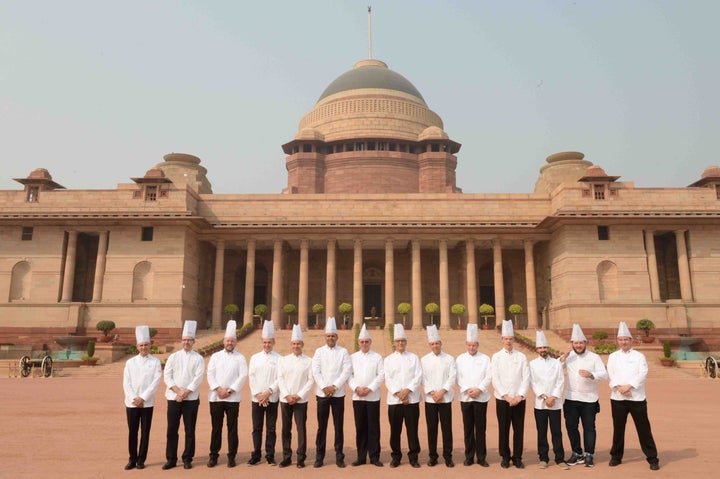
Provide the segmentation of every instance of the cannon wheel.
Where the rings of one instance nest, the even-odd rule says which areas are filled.
[[[53,361],[51,357],[50,356],[46,356],[43,360],[41,365],[41,369],[44,377],[49,377],[52,375]]]
[[[20,373],[22,377],[27,377],[30,375],[32,366],[31,366],[30,362],[30,358],[28,356],[24,356],[19,360],[19,365]]]
[[[717,376],[717,364],[716,360],[712,357],[708,357],[706,360],[706,369],[708,373],[708,375],[712,378],[716,378]]]

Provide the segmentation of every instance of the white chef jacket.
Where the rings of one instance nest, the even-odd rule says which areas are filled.
[[[609,355],[607,369],[611,391],[610,399],[615,400],[621,400],[642,401],[646,399],[645,388],[645,384],[648,371],[648,366],[645,356],[641,353],[631,348],[628,352],[619,350]],[[614,389],[615,386],[631,384],[630,396],[625,396]]]
[[[458,356],[456,360],[458,394],[460,402],[488,402],[490,398],[490,386],[492,378],[491,365],[490,357],[478,351],[474,356],[466,352]],[[477,388],[483,392],[477,398],[473,399],[468,395],[467,390]]]
[[[145,358],[138,354],[126,362],[123,375],[124,402],[126,407],[131,408],[137,407],[133,404],[132,400],[140,396],[144,401],[144,407],[154,407],[155,396],[161,377],[161,364],[158,359],[149,354]]]
[[[277,369],[279,361],[281,357],[277,352],[273,351],[267,354],[264,350],[252,355],[249,364],[249,383],[252,401],[258,403],[256,395],[271,389],[272,393],[267,400],[270,402],[277,402],[279,397],[279,391],[277,383]]]
[[[312,372],[315,383],[315,394],[320,397],[326,397],[323,388],[333,385],[337,388],[332,397],[345,397],[345,386],[352,372],[352,367],[349,355],[346,349],[337,345],[333,348],[330,348],[326,345],[317,349],[312,359]]]
[[[312,359],[303,354],[297,356],[292,353],[281,358],[278,364],[278,377],[279,398],[280,402],[287,403],[286,397],[289,395],[297,395],[301,397],[298,403],[307,403],[309,394],[313,384],[312,367]]]
[[[529,370],[526,355],[514,349],[508,351],[503,348],[492,356],[492,381],[495,399],[503,399],[502,396],[508,394],[512,396],[526,396],[529,385]]]
[[[446,392],[443,396],[441,403],[451,403],[454,397],[454,387],[456,382],[457,374],[455,361],[453,357],[441,351],[437,356],[432,351],[421,359],[421,365],[423,373],[423,381],[424,399],[426,403],[437,404],[429,393],[432,391],[439,391],[445,388]]]
[[[600,356],[588,350],[581,355],[576,354],[573,349],[570,353],[563,364],[566,372],[566,382],[565,399],[586,402],[598,402],[598,381],[608,379],[607,372]],[[582,369],[589,371],[594,377],[594,379],[581,377],[578,371]]]
[[[529,363],[531,386],[535,396],[534,405],[534,409],[560,410],[562,407],[562,398],[564,382],[564,376],[562,364],[558,360],[549,356],[545,358],[537,357]],[[552,407],[547,406],[545,400],[540,397],[543,395],[557,398]]]
[[[384,362],[382,356],[371,350],[366,353],[359,351],[355,352],[350,356],[352,367],[352,373],[348,381],[348,385],[352,391],[352,399],[355,401],[380,401],[381,392],[380,389],[384,381]],[[363,397],[357,395],[355,389],[360,386],[367,387],[372,391],[369,394]]]
[[[211,402],[241,402],[241,390],[247,378],[248,372],[247,364],[244,356],[240,353],[236,351],[228,352],[224,349],[213,354],[208,364],[207,377],[209,385],[208,400]],[[219,387],[228,388],[234,392],[224,399],[219,399],[218,392],[214,390]]]
[[[187,352],[180,350],[170,355],[166,363],[163,374],[166,387],[165,395],[166,399],[172,401],[176,400],[177,395],[171,388],[175,386],[192,391],[186,399],[189,400],[197,400],[199,397],[199,390],[203,377],[205,366],[203,357],[193,350]]]
[[[420,397],[419,388],[422,382],[422,370],[419,359],[415,354],[406,351],[402,354],[397,351],[387,356],[384,360],[385,378],[385,383],[387,391],[387,404],[392,405],[403,404],[395,394],[400,391],[407,388],[411,391],[407,398],[410,404],[419,403]]]

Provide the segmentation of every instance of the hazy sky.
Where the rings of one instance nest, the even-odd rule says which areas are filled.
[[[199,156],[216,193],[279,193],[287,182],[282,144],[293,139],[302,116],[311,110],[326,85],[367,55],[367,4],[373,7],[373,56],[410,80],[421,92],[430,108],[442,117],[448,136],[463,145],[458,155],[457,184],[466,192],[531,192],[548,154],[571,150],[585,152],[586,159],[640,187],[684,187],[698,179],[707,166],[720,164],[720,60],[717,22],[720,17],[719,1],[537,1],[344,0],[232,1],[45,1],[5,0],[0,3],[0,189],[21,189],[11,178],[26,177],[33,168],[46,167],[57,182],[71,189],[106,189],[143,174],[171,151]]]

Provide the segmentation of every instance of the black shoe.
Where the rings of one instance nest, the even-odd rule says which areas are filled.
[[[376,461],[371,461],[371,464],[376,466],[377,467],[384,467],[384,464],[379,460],[374,460]]]
[[[319,459],[318,459],[314,462],[313,467],[315,468],[319,468],[323,466],[323,460]]]
[[[284,459],[279,463],[279,467],[281,468],[284,468],[290,466],[291,464],[291,459],[289,458],[285,459]]]
[[[410,464],[413,468],[419,468],[421,467],[418,461],[411,461]]]
[[[593,455],[586,452],[584,462],[585,467],[594,467],[594,464]]]
[[[433,467],[437,465],[438,463],[437,459],[431,459],[427,462],[427,466],[429,467]]]
[[[168,461],[162,466],[162,470],[168,470],[176,467],[176,463],[174,462]]]
[[[506,469],[510,467],[510,461],[507,459],[502,459],[501,463],[501,467]]]
[[[573,452],[570,458],[566,461],[568,465],[572,466],[573,465],[583,464],[584,462],[584,455],[583,453],[579,453]]]
[[[228,468],[232,468],[236,467],[236,459],[234,458],[228,458],[227,465]]]
[[[610,467],[614,467],[619,465],[622,463],[621,459],[611,458],[610,462],[609,460],[609,465]]]
[[[488,462],[484,459],[480,460],[478,460],[478,464],[483,467],[489,467],[489,466]]]
[[[465,459],[463,463],[464,466],[470,466],[474,464],[474,461],[471,459]]]
[[[400,464],[400,460],[396,459],[392,459],[391,463],[389,465],[390,468],[397,468]]]
[[[445,461],[445,463],[446,467],[451,468],[455,467],[454,461],[451,459],[449,459]]]
[[[137,469],[141,470],[145,468],[145,466],[144,462],[138,462],[136,468],[137,466]]]
[[[183,465],[184,469],[192,469],[192,465],[191,461],[184,461]]]
[[[266,457],[266,459],[267,463],[271,466],[276,466],[277,464],[273,457]]]
[[[521,459],[515,459],[517,460],[513,460],[513,462],[516,468],[523,469],[525,468],[525,466]]]
[[[346,466],[346,465],[343,459],[339,459],[335,461],[337,462],[336,463],[337,467],[341,468],[345,468]]]
[[[362,461],[358,459],[358,460],[353,461],[351,464],[351,466],[356,467],[361,465],[365,465],[367,463],[364,461]]]
[[[132,462],[128,462],[124,467],[125,470],[130,470],[135,468],[136,466],[136,464]],[[164,470],[164,467],[163,468]]]
[[[304,460],[298,460],[297,463],[297,468],[303,468],[305,467],[305,463]]]
[[[212,457],[208,460],[207,467],[211,468],[216,466],[218,461],[218,459],[214,457]]]
[[[659,464],[659,462],[655,461],[657,462],[654,462],[650,463],[650,470],[651,470],[655,471],[660,469]]]
[[[261,459],[256,457],[251,457],[247,462],[247,463],[249,466],[253,466],[259,464],[261,461]]]

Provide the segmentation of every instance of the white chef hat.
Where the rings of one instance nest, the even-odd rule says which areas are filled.
[[[501,336],[504,337],[514,337],[514,332],[513,325],[511,320],[504,320],[502,324],[502,331]]]
[[[196,335],[197,326],[197,322],[193,320],[187,320],[184,324],[181,338],[189,337],[194,339]]]
[[[617,337],[628,337],[632,338],[632,336],[626,323],[624,322],[620,322],[618,328]]]
[[[237,328],[236,321],[234,320],[229,320],[226,326],[225,338],[237,338]]]
[[[294,324],[293,327],[291,335],[291,341],[303,341],[303,337],[302,330],[299,324]]]
[[[477,343],[478,341],[478,325],[474,323],[468,323],[466,329],[466,341],[472,343]]]
[[[274,324],[273,322],[269,320],[265,320],[263,324],[262,335],[262,339],[274,339],[275,337],[275,331]]]
[[[538,330],[537,332],[536,330],[536,339],[535,344],[536,348],[543,347],[549,347],[549,345],[546,337],[543,331],[542,330]]]
[[[441,341],[439,333],[436,325],[432,324],[433,325],[428,325],[426,329],[427,331],[428,343],[437,341]]]
[[[576,341],[587,341],[587,339],[584,334],[582,329],[579,324],[575,323],[577,324],[573,324],[573,328],[571,337],[571,341],[575,342]]]
[[[337,329],[336,322],[335,318],[332,316],[327,318],[325,328],[325,334],[337,334]]]
[[[402,324],[398,323],[394,325],[394,340],[403,339],[407,339],[407,337],[406,333]]]
[[[363,324],[359,333],[358,338],[358,339],[367,340],[371,340],[371,336],[367,330],[366,326],[363,322]]]
[[[150,343],[150,335],[149,326],[145,325],[136,326],[135,330],[136,340],[136,344],[145,343]]]

